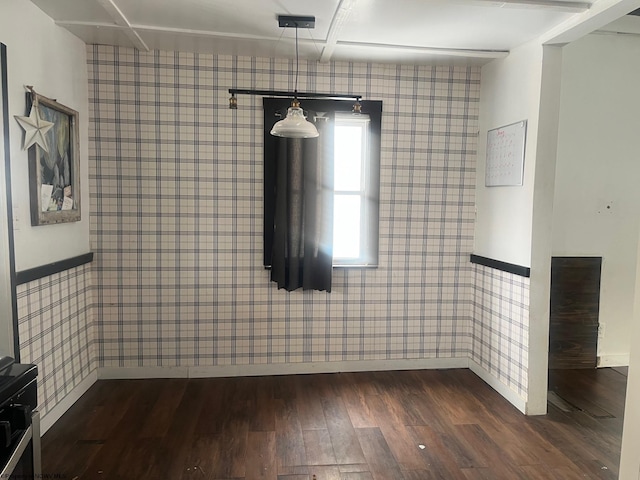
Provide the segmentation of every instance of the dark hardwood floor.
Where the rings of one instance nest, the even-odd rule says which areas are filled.
[[[374,480],[473,479],[616,479],[618,470],[626,380],[624,369],[551,371],[549,412],[547,416],[525,417],[469,370],[441,370],[205,379],[99,380],[43,437],[43,473],[67,479],[169,479]]]

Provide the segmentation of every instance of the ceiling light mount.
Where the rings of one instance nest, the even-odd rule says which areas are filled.
[[[294,97],[291,106],[288,110],[285,119],[281,120],[274,125],[270,132],[271,135],[279,137],[296,138],[311,138],[318,137],[319,134],[314,124],[308,121],[300,105],[298,98],[299,59],[298,44],[298,28],[313,28],[315,25],[315,17],[302,17],[280,16],[278,18],[280,26],[286,28],[290,27],[295,28],[295,80]]]
[[[279,27],[286,28],[296,28],[315,29],[315,16],[300,16],[284,15],[280,15],[276,18],[278,18]]]
[[[315,16],[292,16],[280,15],[278,18],[279,26],[283,28],[295,28],[295,82],[293,92],[266,90],[230,89],[229,108],[234,110],[238,109],[237,94],[260,95],[274,97],[287,97],[292,98],[291,106],[288,108],[286,117],[275,123],[270,132],[273,136],[291,138],[312,138],[320,136],[314,124],[308,121],[300,104],[299,98],[307,98],[345,100],[355,100],[353,107],[353,113],[361,113],[361,95],[349,95],[298,92],[299,63],[298,40],[298,28],[311,29],[315,27]]]

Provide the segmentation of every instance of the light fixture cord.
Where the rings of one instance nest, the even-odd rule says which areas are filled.
[[[294,89],[295,97],[297,99],[298,76],[299,74],[299,64],[298,43],[298,27],[296,22],[295,32],[296,48],[296,68],[295,87]]]

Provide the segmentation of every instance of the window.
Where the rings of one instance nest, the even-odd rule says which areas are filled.
[[[370,155],[371,146],[369,137],[370,115],[353,115],[348,113],[338,112],[335,117],[334,138],[334,215],[333,260],[334,266],[360,265],[365,266],[376,264],[377,254],[373,249],[377,243],[372,240],[375,235],[377,241],[377,228],[372,228],[377,219],[371,218],[372,214],[377,214],[377,209],[372,209],[372,181]]]
[[[380,141],[382,101],[362,101],[362,115],[352,115],[353,101],[348,101],[304,99],[302,105],[310,119],[317,112],[331,112],[335,115],[334,132],[334,204],[333,267],[376,267],[378,262],[378,230]],[[283,99],[264,98],[264,233],[264,251],[263,262],[266,268],[271,266],[271,249],[273,238],[276,158],[274,154],[276,138],[268,133],[277,119],[276,112],[285,112],[291,100]]]

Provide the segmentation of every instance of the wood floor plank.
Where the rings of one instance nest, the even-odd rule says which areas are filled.
[[[519,472],[515,465],[512,464],[502,451],[501,446],[496,443],[484,430],[480,425],[457,425],[453,427],[458,432],[457,436],[462,439],[464,443],[474,451],[474,454],[483,459],[484,465],[489,467],[494,473],[502,478],[518,478]]]
[[[322,390],[314,380],[314,378],[309,376],[302,376],[296,387],[296,394],[295,403],[298,413],[300,423],[303,430],[322,429],[327,429],[326,421],[322,404]]]
[[[330,466],[324,465],[326,466],[316,466],[310,467],[310,475],[312,480],[341,480],[341,474],[338,467],[334,465]]]
[[[231,406],[229,399],[231,384],[231,380],[227,378],[222,378],[215,382],[211,382],[204,384],[205,391],[203,395],[205,400],[201,405],[197,417],[197,422],[196,435],[211,435],[219,433],[227,415],[221,415],[221,412],[226,412]]]
[[[366,463],[364,464],[345,464],[339,465],[340,472],[343,473],[350,473],[367,472],[369,471],[369,467]]]
[[[452,480],[462,480],[465,478],[458,466],[455,454],[456,449],[452,450],[444,443],[441,433],[428,426],[411,426],[409,428],[415,441],[428,468],[429,475],[425,478],[438,478]]]
[[[276,400],[276,416],[275,421],[276,445],[278,462],[278,466],[294,466],[307,465],[307,458],[302,431],[298,417],[296,406],[294,402],[295,397],[288,397],[290,398]]]
[[[328,430],[303,430],[303,436],[308,465],[334,465],[337,463],[332,444],[331,438]]]
[[[518,467],[523,477],[528,480],[584,480],[585,475],[575,471],[573,469],[559,468],[553,468],[548,465],[541,464],[537,465],[530,465]]]
[[[309,468],[311,467],[305,466],[284,466],[280,465],[277,467],[278,475],[310,475]]]
[[[216,434],[210,435],[200,435],[192,439],[188,451],[185,461],[180,467],[181,476],[165,477],[166,478],[180,478],[183,480],[192,480],[196,478],[221,478],[218,476],[214,476],[221,467],[220,462],[226,461],[221,458],[222,453],[218,449],[220,445],[220,437]]]
[[[56,450],[56,456],[47,456],[44,472],[53,474],[65,479],[72,479],[83,475],[88,476],[89,468],[93,461],[100,453],[103,444],[91,444],[76,442],[70,442],[62,445],[55,445],[49,444],[42,452],[51,451],[54,447]],[[92,472],[94,475],[98,472]]]
[[[366,399],[371,394],[365,393],[373,389],[360,389],[361,383],[350,386],[345,386],[341,392],[341,397],[346,408],[352,424],[353,428],[365,428],[377,426],[377,420],[374,412],[371,411]]]
[[[365,428],[356,430],[358,438],[367,462],[370,467],[370,472],[375,480],[403,480],[404,477],[382,433],[379,428]]]
[[[246,459],[246,469],[245,474],[246,478],[260,480],[277,480],[278,472],[276,460],[277,456],[275,431],[267,432],[253,432],[249,431],[248,435]]]
[[[492,468],[488,467],[483,467],[481,468],[466,468],[462,470],[464,475],[467,480],[515,480],[520,477],[508,476],[503,476]]]
[[[185,471],[193,466],[188,459],[191,450],[185,447],[190,445],[195,436],[196,425],[199,420],[198,415],[194,415],[194,412],[200,412],[202,405],[205,401],[207,389],[205,388],[208,382],[204,379],[194,379],[189,381],[184,391],[181,401],[175,411],[170,425],[164,438],[157,442],[157,453],[152,470],[148,478],[181,478]]]
[[[542,463],[542,461],[537,455],[534,449],[527,448],[527,439],[522,437],[507,424],[500,424],[492,422],[481,423],[482,429],[486,432],[487,436],[501,448],[503,454],[510,463],[517,466],[534,465]]]
[[[249,408],[251,413],[249,420],[249,432],[271,432],[275,431],[275,407],[274,388],[276,381],[274,377],[255,377],[253,392],[250,392],[251,395]]]
[[[373,480],[373,477],[370,472],[349,472],[345,473],[342,473],[340,478],[342,479],[340,480]]]
[[[571,404],[593,416],[604,418],[608,416],[622,417],[624,413],[624,397],[617,393],[626,389],[626,378],[611,369],[583,369],[577,371],[553,370],[549,371],[549,389]]]
[[[161,438],[165,436],[172,422],[173,416],[181,401],[188,382],[184,379],[167,379],[162,381],[160,393],[155,403],[149,412],[139,434],[140,438]]]
[[[484,408],[484,410],[500,424],[517,423],[522,421],[524,415],[519,410],[493,389],[487,388],[487,384],[479,377],[468,370],[456,370],[456,378],[459,384],[463,387],[463,391],[468,391]]]
[[[126,381],[119,383],[115,381],[108,381],[108,388],[104,397],[97,402],[90,417],[86,420],[85,427],[82,432],[81,440],[102,440],[109,437],[125,415],[132,400],[137,391],[137,386],[134,382]],[[120,408],[113,408],[113,405],[120,405]]]
[[[367,401],[379,419],[379,428],[383,435],[396,461],[402,469],[415,470],[424,469],[426,465],[423,457],[418,446],[407,427],[398,419],[398,415],[391,413],[399,407],[394,404],[391,395],[381,395],[373,397],[369,397]]]
[[[550,441],[555,447],[561,451],[575,464],[588,462],[594,459],[601,459],[601,462],[606,463],[607,468],[617,471],[619,463],[620,445],[620,436],[615,438],[603,428],[596,428],[602,422],[590,418],[581,412],[565,413],[549,405],[549,412],[546,417],[534,417],[524,420],[546,439]],[[586,426],[584,422],[591,422],[591,427]],[[587,441],[576,441],[576,439],[590,439]]]
[[[102,472],[106,478],[123,478],[120,473],[122,467],[121,460],[133,443],[138,440],[137,436],[139,427],[138,423],[140,418],[143,418],[153,404],[161,388],[161,384],[157,382],[147,382],[143,383],[128,383],[132,390],[132,395],[120,420],[115,426],[100,450],[100,455],[95,457],[86,470],[91,473]],[[149,464],[154,463],[152,457]]]
[[[530,424],[522,422],[510,423],[505,426],[515,434],[523,443],[522,449],[526,450],[532,455],[539,459],[539,463],[553,469],[563,467],[569,470],[576,468],[570,459],[561,448],[562,444],[556,445],[538,431]]]
[[[337,464],[348,464],[367,463],[357,436],[352,424],[346,408],[341,398],[338,397],[334,398],[325,398],[322,402],[328,429],[336,459]]]

